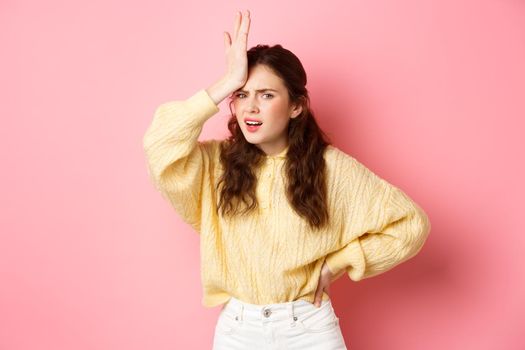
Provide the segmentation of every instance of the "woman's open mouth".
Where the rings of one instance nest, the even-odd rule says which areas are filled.
[[[248,131],[253,132],[257,131],[262,124],[262,122],[249,121],[245,121],[246,127]]]

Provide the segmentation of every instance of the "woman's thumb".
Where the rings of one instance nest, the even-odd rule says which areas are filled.
[[[227,32],[223,32],[224,41],[224,45],[226,49],[229,48],[229,47],[231,44],[230,38],[228,33]]]
[[[314,304],[316,307],[320,307],[321,306],[323,293],[324,287],[321,285],[319,285],[316,291],[314,299]]]

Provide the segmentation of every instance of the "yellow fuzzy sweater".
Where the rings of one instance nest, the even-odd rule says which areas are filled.
[[[325,260],[331,271],[336,273],[345,268],[350,280],[357,281],[380,274],[409,259],[420,251],[430,231],[430,221],[424,211],[401,190],[378,176],[354,158],[330,144],[324,152],[327,175],[327,195],[330,223],[325,229],[315,232],[311,231],[307,223],[290,206],[285,196],[284,164],[287,148],[279,154],[267,156],[264,165],[256,171],[258,180],[256,194],[260,206],[258,211],[243,217],[228,219],[217,214],[218,192],[214,190],[222,170],[219,160],[219,144],[225,140],[198,141],[204,123],[220,110],[204,88],[185,100],[171,101],[159,105],[143,138],[143,145],[146,156],[148,173],[155,187],[173,207],[183,221],[191,225],[200,236],[201,274],[203,289],[202,306],[213,307],[224,303],[232,296],[251,304],[271,304],[302,299],[313,303],[321,268]],[[322,300],[330,298],[325,292]]]

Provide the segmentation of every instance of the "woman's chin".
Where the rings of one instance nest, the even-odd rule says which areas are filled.
[[[247,142],[253,144],[259,144],[261,142],[260,138],[256,137],[253,137],[253,135],[244,135]]]

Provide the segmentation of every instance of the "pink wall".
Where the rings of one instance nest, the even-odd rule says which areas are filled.
[[[125,1],[7,1],[0,3],[1,172],[0,257],[0,349],[155,350],[210,348],[218,310],[201,307],[198,236],[176,215],[149,183],[141,141],[156,106],[168,100],[182,99],[211,84],[225,69],[222,31],[231,31],[234,10],[249,8],[253,14],[249,46],[259,43],[281,44],[299,55],[309,75],[308,86],[317,118],[336,146],[358,158],[381,176],[402,188],[426,210],[432,221],[432,234],[418,256],[382,276],[356,283],[345,277],[331,286],[332,296],[349,349],[386,349],[524,349],[525,302],[523,213],[524,179],[525,57],[525,4],[519,0],[373,1],[323,1],[321,6],[298,1],[218,2],[147,1],[142,3]],[[206,123],[201,139],[226,136],[227,107],[223,103],[221,112]]]

